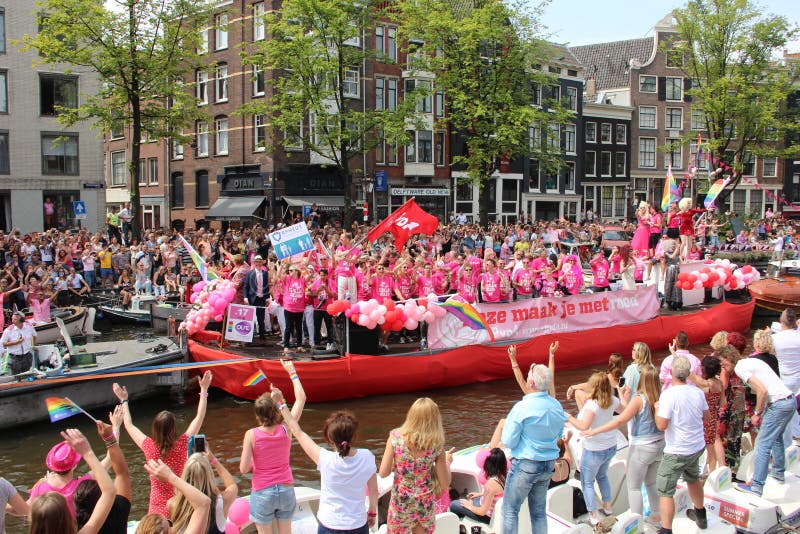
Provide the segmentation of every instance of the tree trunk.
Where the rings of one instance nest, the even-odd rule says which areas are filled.
[[[496,188],[491,187],[490,182],[495,179],[490,176],[487,178],[482,178],[480,182],[479,203],[479,223],[484,228],[488,228],[488,218],[489,212],[493,210],[493,203],[495,199],[493,192]]]
[[[353,199],[353,190],[352,192],[353,182],[352,177],[349,171],[349,167],[347,163],[343,161],[344,168],[340,169],[344,191],[343,192],[344,200],[343,213],[342,228],[347,231],[351,231],[354,218]]]
[[[128,5],[129,40],[131,67],[131,94],[130,102],[132,116],[131,165],[130,201],[131,223],[131,239],[141,239],[141,233],[141,207],[139,191],[140,160],[141,122],[141,102],[139,94],[140,90],[138,80],[136,50],[137,39],[136,30],[138,22],[135,2]]]

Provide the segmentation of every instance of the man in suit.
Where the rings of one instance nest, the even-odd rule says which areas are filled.
[[[267,298],[269,294],[268,272],[264,267],[264,258],[260,255],[256,255],[253,260],[253,268],[248,271],[245,278],[243,290],[245,301],[248,305],[256,306],[256,318],[258,326],[260,340],[265,341],[265,336],[267,331],[265,327],[265,309]]]

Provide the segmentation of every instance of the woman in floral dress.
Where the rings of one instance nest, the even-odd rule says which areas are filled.
[[[746,416],[745,386],[736,374],[723,373],[720,377],[724,390],[719,413],[719,423],[718,434],[724,449],[724,458],[717,459],[721,465],[723,461],[728,465],[735,477],[740,457],[741,438]],[[714,354],[719,358],[727,357],[728,353],[738,351],[735,347],[729,344],[718,349]]]
[[[394,479],[388,513],[387,525],[389,534],[431,534],[435,525],[435,503],[440,494],[449,489],[451,476],[449,465],[452,460],[452,450],[444,452],[444,432],[438,405],[429,398],[419,398],[411,407],[402,426],[391,431],[386,446],[379,472],[382,477],[394,472]]]

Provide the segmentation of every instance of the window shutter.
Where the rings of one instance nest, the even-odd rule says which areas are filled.
[[[666,101],[666,76],[659,76],[658,79],[658,88],[657,86],[658,93],[657,97],[659,101]]]
[[[687,102],[691,102],[692,98],[688,93],[692,88],[692,79],[688,77],[684,78],[684,101]]]

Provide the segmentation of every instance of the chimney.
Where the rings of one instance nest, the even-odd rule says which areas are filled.
[[[596,81],[593,75],[587,79],[585,83],[584,100],[588,102],[594,102],[596,94]]]

